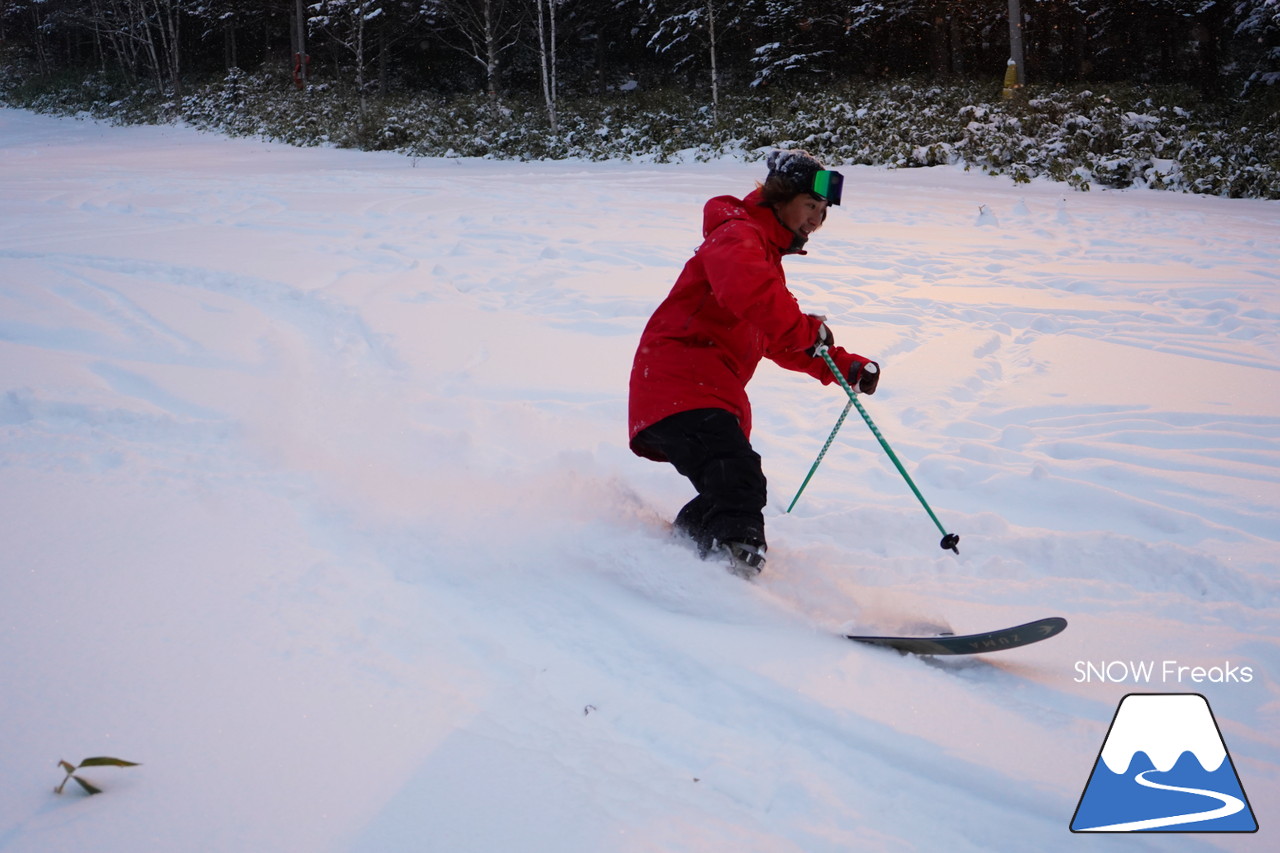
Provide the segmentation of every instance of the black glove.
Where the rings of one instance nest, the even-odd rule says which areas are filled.
[[[879,381],[880,373],[878,364],[872,360],[864,364],[856,363],[851,367],[848,378],[850,387],[864,394],[874,394]]]
[[[815,344],[805,351],[806,355],[813,357],[817,356],[817,351],[820,346],[825,346],[829,348],[834,346],[834,338],[828,326],[824,323],[820,323]]]

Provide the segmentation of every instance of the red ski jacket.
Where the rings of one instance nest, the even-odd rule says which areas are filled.
[[[794,236],[777,218],[772,208],[762,205],[758,189],[742,200],[726,195],[709,200],[704,207],[704,242],[685,266],[670,293],[652,315],[640,339],[630,379],[629,416],[631,448],[639,455],[664,461],[633,441],[639,432],[672,414],[700,408],[721,408],[736,415],[747,438],[751,431],[751,409],[745,388],[763,356],[790,370],[807,373],[827,384],[836,381],[824,361],[804,353],[815,344],[821,319],[803,313],[786,284],[781,262]],[[829,352],[846,377],[853,365],[868,363],[867,359],[833,346]]]

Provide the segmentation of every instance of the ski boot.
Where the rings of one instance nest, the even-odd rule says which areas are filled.
[[[748,580],[753,579],[760,574],[766,562],[765,555],[767,548],[765,544],[757,540],[748,539],[719,543],[719,551],[727,557],[729,571],[738,576]]]

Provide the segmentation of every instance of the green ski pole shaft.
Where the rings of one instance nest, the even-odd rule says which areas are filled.
[[[828,451],[853,405],[852,398],[846,405],[842,413],[839,417],[834,427],[788,508],[785,512],[790,513],[798,501],[801,495],[814,475],[821,462]]]
[[[958,546],[959,536],[946,530],[896,455],[858,399],[856,394],[829,354],[824,345],[817,351],[832,371],[837,380],[849,397],[850,403],[855,406],[871,431],[943,536],[940,544],[943,549],[949,549],[958,554]]]

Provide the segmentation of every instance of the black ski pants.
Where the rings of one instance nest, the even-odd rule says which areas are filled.
[[[704,556],[717,542],[744,541],[765,545],[763,510],[767,499],[765,477],[762,472],[761,457],[753,450],[736,417],[724,409],[706,408],[677,413],[651,425],[636,436],[635,442],[657,452],[673,464],[678,472],[689,479],[697,491],[698,495],[681,509],[674,525],[694,538]]]

